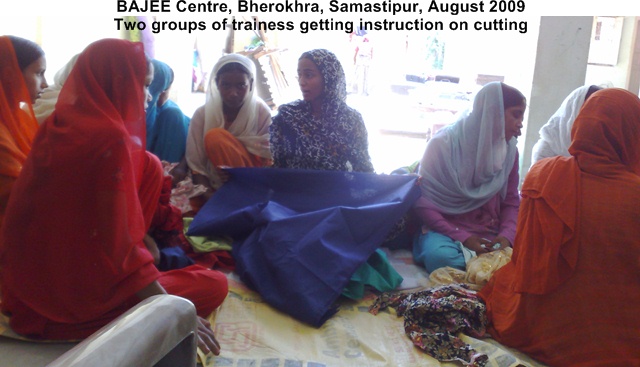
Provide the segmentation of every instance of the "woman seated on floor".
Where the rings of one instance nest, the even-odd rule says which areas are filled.
[[[256,72],[254,63],[247,57],[237,54],[230,54],[222,57],[214,66],[205,104],[196,110],[191,120],[188,135],[186,157],[188,165],[192,171],[194,184],[200,184],[207,188],[207,192],[191,202],[196,212],[223,183],[226,177],[219,167],[262,167],[271,165],[271,154],[269,148],[269,126],[271,122],[270,110],[264,101],[257,96],[255,76]]]
[[[346,79],[342,66],[336,56],[328,50],[317,49],[302,53],[298,63],[298,82],[304,99],[281,105],[270,129],[271,137],[271,147],[274,160],[273,167],[286,168],[373,172],[374,168],[369,157],[367,131],[361,114],[346,104]]]
[[[370,285],[380,291],[393,291],[402,281],[402,277],[395,271],[379,248],[395,222],[408,211],[419,195],[416,175],[375,175],[368,154],[366,129],[359,113],[346,105],[346,90],[345,75],[335,55],[327,50],[314,50],[303,53],[298,62],[299,83],[304,99],[282,106],[272,125],[271,138],[276,168],[237,168],[230,171],[231,179],[225,183],[196,216],[189,230],[189,234],[204,236],[231,236],[234,240],[232,252],[236,265],[235,271],[246,284],[258,291],[269,304],[311,325],[319,327],[336,312],[335,301],[342,295],[355,299],[362,298]]]
[[[150,216],[151,220],[148,236],[145,236],[145,243],[154,257],[154,262],[159,270],[168,270],[182,268],[194,264],[193,260],[186,255],[184,249],[189,250],[187,240],[182,236],[183,230],[182,213],[177,207],[171,204],[172,177],[164,176],[158,204],[153,215],[145,212],[145,217]],[[76,54],[68,61],[66,65],[54,75],[54,84],[46,88],[34,105],[34,111],[39,124],[45,121],[54,111],[61,89],[68,78],[80,54]],[[154,154],[147,151],[145,159],[154,161],[158,159]],[[162,71],[159,77],[164,78]],[[147,111],[152,107],[148,104]],[[184,135],[186,141],[186,126]],[[154,66],[154,76],[156,75]]]
[[[2,225],[3,219],[11,191],[29,152],[38,127],[32,108],[33,104],[47,86],[45,77],[46,63],[43,50],[34,42],[14,36],[0,36],[0,43],[0,106],[0,229]]]
[[[181,162],[185,156],[187,135],[190,119],[184,115],[182,111],[176,103],[169,99],[170,89],[174,79],[174,72],[167,64],[158,60],[152,60],[154,67],[154,78],[152,83],[149,87],[149,92],[152,99],[146,112],[147,144],[147,150],[155,154],[160,160],[175,163]]]
[[[561,156],[570,156],[568,149],[571,142],[571,130],[574,122],[582,106],[591,95],[602,88],[594,85],[579,87],[569,94],[558,109],[545,125],[539,130],[540,138],[534,146],[532,150],[532,165],[541,159],[550,157]]]
[[[515,140],[520,134],[526,103],[525,97],[518,90],[503,83],[496,82],[485,85],[476,95],[472,109],[461,114],[457,121],[439,131],[428,143],[420,165],[422,195],[414,207],[423,224],[423,231],[415,238],[413,250],[414,259],[430,272],[446,266],[462,270],[466,270],[466,261],[473,256],[511,246],[514,240],[519,202],[518,183],[519,179],[518,154]]]
[[[638,221],[640,212],[640,99],[629,91],[609,88],[594,93],[583,106],[572,128],[572,143],[569,149],[571,156],[545,159],[534,165],[527,174],[522,187],[522,202],[512,260],[498,271],[480,293],[486,304],[490,324],[489,333],[502,344],[513,347],[550,366],[639,366],[640,322],[636,308],[640,301],[640,228]]]
[[[61,340],[85,338],[145,298],[156,294],[169,293],[187,298],[195,304],[199,319],[199,344],[203,350],[218,353],[219,347],[205,318],[221,304],[228,292],[225,274],[195,266],[163,273],[158,271],[144,242],[158,199],[162,182],[162,168],[158,159],[145,152],[145,107],[149,99],[147,89],[153,77],[152,65],[145,57],[142,44],[113,39],[105,39],[92,44],[83,51],[61,91],[53,114],[43,123],[12,192],[0,238],[2,297],[2,311],[10,316],[10,324],[15,332],[33,338]]]

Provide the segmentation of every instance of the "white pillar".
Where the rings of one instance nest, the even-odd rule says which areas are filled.
[[[558,108],[567,95],[580,86],[584,85],[587,65],[593,17],[546,17],[541,18],[534,73],[528,111],[524,150],[520,152],[521,158],[520,181],[522,182],[531,164],[531,156],[532,148],[539,138],[539,130]]]

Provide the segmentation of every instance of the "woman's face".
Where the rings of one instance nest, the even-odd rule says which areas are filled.
[[[223,103],[227,108],[236,109],[241,107],[247,94],[251,89],[252,81],[246,73],[238,70],[232,70],[219,75],[216,80],[216,84],[221,96]]]
[[[147,73],[145,77],[145,81],[143,89],[144,97],[145,95],[144,102],[144,107],[145,111],[148,107],[149,103],[152,99],[152,97],[149,91],[149,87],[151,84],[153,80],[154,76],[154,67],[152,63],[147,63]]]
[[[23,70],[23,77],[25,82],[31,98],[31,102],[34,103],[41,95],[44,89],[48,87],[44,74],[46,70],[46,61],[44,55],[33,62]]]
[[[517,137],[521,135],[521,130],[523,126],[522,121],[523,123],[524,113],[526,109],[526,104],[523,99],[521,105],[513,106],[505,109],[505,138],[507,142],[513,137]]]
[[[314,102],[322,99],[324,90],[324,81],[321,73],[315,63],[306,57],[299,60],[297,69],[299,85],[304,100],[308,102]]]

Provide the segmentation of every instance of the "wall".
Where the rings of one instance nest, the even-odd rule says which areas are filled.
[[[616,65],[596,65],[588,64],[585,84],[596,84],[611,83],[610,86],[627,89],[629,86],[628,76],[631,65],[634,48],[636,27],[636,17],[624,17],[617,61]],[[635,90],[636,94],[639,91]]]
[[[87,16],[83,17],[50,17],[46,16],[40,17],[32,17],[0,17],[0,34],[5,34],[18,36],[32,40],[40,44],[46,54],[47,68],[45,75],[48,82],[52,83],[54,74],[67,63],[71,57],[80,52],[89,44],[98,39],[110,37],[119,38],[121,33],[116,30],[112,17]]]
[[[546,123],[569,93],[578,87],[584,85],[592,26],[592,17],[541,17],[533,80],[528,112],[527,123],[523,132],[524,148],[520,150],[521,170],[521,183],[531,164],[531,154],[532,148],[539,138],[539,129]]]
[[[531,149],[537,140],[539,130],[571,91],[581,85],[611,81],[614,86],[630,88],[637,94],[640,82],[640,30],[638,17],[624,17],[618,63],[614,66],[587,65],[587,60],[593,17],[543,17],[528,20],[528,30],[526,34],[514,32],[466,32],[446,35],[445,66],[449,71],[471,79],[477,74],[505,75],[505,82],[519,88],[528,98],[529,105],[523,135],[519,140],[522,178],[530,165]],[[63,67],[69,58],[80,51],[89,43],[99,38],[120,36],[111,17],[90,16],[84,17],[0,17],[0,34],[12,34],[34,40],[42,45],[47,55],[47,79],[51,82],[56,71]],[[156,35],[156,57],[170,64],[176,73],[176,80],[171,97],[178,102],[189,116],[204,100],[204,95],[190,93],[192,52],[196,36],[170,32]],[[299,54],[305,50],[318,47],[334,48],[347,68],[352,49],[345,32],[313,33],[305,36],[293,31],[279,34],[272,33],[268,35],[274,45],[285,50],[281,58],[283,65],[290,63],[290,69],[294,70]],[[402,72],[404,35],[388,33],[372,34],[378,51],[376,76],[382,82],[397,78]],[[211,62],[204,67],[208,72],[222,52],[227,32],[204,32],[197,35]],[[290,80],[295,87],[295,80]]]

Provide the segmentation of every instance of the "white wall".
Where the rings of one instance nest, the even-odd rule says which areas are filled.
[[[546,123],[569,93],[584,84],[585,79],[592,23],[592,17],[541,17],[535,64],[527,122],[523,136],[525,141],[524,148],[520,150],[521,170],[521,183],[531,164],[531,154],[532,148],[539,138],[539,129]]]
[[[622,29],[622,35],[619,44],[617,63],[614,65],[588,65],[585,84],[593,84],[597,85],[605,83],[611,83],[611,87],[628,88],[628,75],[632,58],[633,52],[634,33],[635,29],[636,17],[624,17]]]
[[[47,81],[51,83],[56,72],[60,69],[76,54],[82,51],[87,45],[96,40],[109,37],[114,38],[119,38],[120,34],[114,25],[113,18],[96,16],[76,17],[0,17],[0,35],[15,35],[35,41],[42,47],[46,55],[47,69],[45,74]]]

